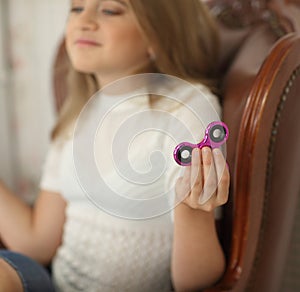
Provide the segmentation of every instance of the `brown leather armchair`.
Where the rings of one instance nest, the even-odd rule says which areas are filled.
[[[297,128],[300,123],[300,40],[298,20],[291,17],[283,1],[267,1],[273,17],[255,23],[248,32],[231,61],[224,76],[223,85],[223,118],[230,128],[230,138],[227,144],[228,160],[231,172],[231,189],[230,200],[224,209],[224,215],[220,229],[220,235],[228,260],[225,274],[219,283],[206,291],[235,291],[272,292],[281,291],[291,238],[297,238],[292,232],[295,221],[299,216],[299,209],[300,177],[300,129]],[[299,291],[300,285],[299,273],[300,267],[295,265],[291,270],[298,271],[285,291]],[[281,10],[275,9],[279,3]],[[293,15],[299,13],[300,9],[293,13]]]
[[[228,263],[226,272],[220,284],[214,289],[206,291],[278,291],[284,266],[300,189],[300,132],[297,127],[300,123],[300,36],[296,34],[289,34],[277,42],[268,55],[258,73],[252,77],[246,74],[247,69],[242,65],[242,72],[236,69],[228,75],[230,87],[224,97],[224,120],[231,130],[231,137],[227,145],[229,163],[231,171],[231,200],[225,208],[225,213],[221,237],[224,241],[224,246],[228,253]],[[230,80],[241,84],[235,90]],[[243,85],[242,78],[247,79]]]

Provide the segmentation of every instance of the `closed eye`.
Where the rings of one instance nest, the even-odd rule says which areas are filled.
[[[80,13],[85,9],[82,7],[72,7],[71,10],[72,13]]]
[[[106,9],[102,9],[101,12],[106,15],[110,15],[112,16],[116,15],[120,15],[122,12],[119,10]]]

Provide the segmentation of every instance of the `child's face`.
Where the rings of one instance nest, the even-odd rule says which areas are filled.
[[[138,25],[134,14],[129,4],[129,0],[71,0],[71,10],[66,29],[66,39],[67,49],[73,66],[79,71],[87,73],[94,73],[102,86],[117,79],[131,74],[143,67],[149,64],[149,47]]]

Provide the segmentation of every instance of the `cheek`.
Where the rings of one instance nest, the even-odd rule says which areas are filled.
[[[70,35],[66,34],[65,37],[65,46],[67,54],[69,57],[71,61],[71,63],[76,55],[75,56],[76,51],[75,53],[76,48],[74,46],[74,41],[72,37]]]
[[[146,42],[141,33],[136,27],[132,27],[134,28],[129,29],[128,33],[128,37],[133,43],[142,44],[145,46],[146,46]]]
[[[69,21],[67,21],[65,28],[65,41],[67,52],[70,53],[70,50],[72,42],[74,41],[72,36],[73,34],[74,29],[72,23]]]
[[[148,47],[146,42],[139,31],[134,27],[135,28],[128,28],[118,32],[114,37],[114,38],[120,45],[123,44],[122,48],[126,50],[130,55],[132,54],[145,55],[146,57],[147,53]]]

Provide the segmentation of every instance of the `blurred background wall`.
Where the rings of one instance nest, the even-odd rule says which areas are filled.
[[[19,195],[30,201],[36,195],[41,174],[42,166],[49,143],[49,135],[55,120],[51,73],[55,52],[64,32],[64,25],[67,17],[69,0],[0,0],[0,178],[5,182]]]

